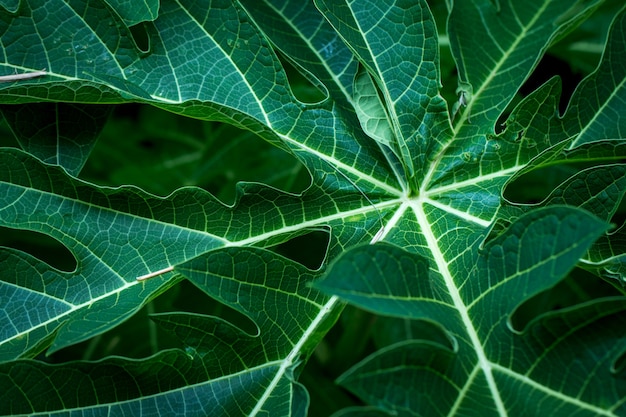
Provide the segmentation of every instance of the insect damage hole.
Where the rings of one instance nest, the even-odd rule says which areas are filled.
[[[326,258],[327,251],[330,243],[330,239],[329,230],[325,229],[313,230],[309,232],[292,238],[270,248],[274,252],[287,258],[303,265],[309,269],[316,270],[320,268]]]

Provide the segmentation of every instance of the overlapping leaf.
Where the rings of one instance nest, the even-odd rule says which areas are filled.
[[[524,259],[535,268],[545,268],[544,258],[561,268],[569,263],[555,256],[556,243],[534,228],[542,222],[526,216],[497,239],[516,239],[514,230],[522,228],[537,240],[502,249],[503,266],[483,265],[479,248],[486,224],[480,216],[490,211],[491,202],[498,205],[495,180],[501,180],[530,162],[529,169],[568,160],[611,162],[623,157],[623,135],[602,133],[623,131],[623,117],[616,115],[606,121],[602,113],[613,114],[612,107],[623,109],[623,74],[600,82],[600,73],[621,74],[622,63],[607,58],[624,48],[621,12],[614,25],[605,56],[598,70],[582,84],[579,92],[601,90],[602,105],[588,105],[583,115],[575,104],[561,120],[557,116],[553,81],[525,100],[510,119],[508,133],[498,138],[492,134],[495,122],[510,98],[501,103],[491,101],[486,112],[474,112],[481,104],[468,105],[464,118],[457,126],[453,143],[445,148],[427,176],[435,185],[423,194],[423,199],[407,204],[405,215],[397,224],[402,232],[401,246],[422,256],[412,256],[394,248],[363,248],[345,256],[345,263],[340,261],[320,287],[374,311],[399,316],[435,320],[457,337],[458,346],[448,347],[422,341],[408,341],[380,352],[339,380],[371,404],[404,415],[454,415],[468,413],[503,415],[539,415],[544,412],[620,415],[622,385],[618,382],[608,387],[606,393],[591,389],[583,393],[583,388],[611,379],[611,366],[624,348],[611,342],[618,336],[623,317],[603,319],[605,333],[589,336],[595,340],[609,340],[596,350],[585,344],[569,325],[586,316],[583,326],[622,309],[622,299],[595,304],[547,318],[534,328],[523,347],[517,347],[511,332],[505,341],[499,339],[501,324],[524,298],[499,308],[517,297],[532,295],[535,291],[519,288],[505,290],[492,276],[494,270],[517,277]],[[610,164],[581,171],[554,191],[545,204],[567,203],[585,208],[608,220],[616,210],[624,194],[623,166]],[[538,371],[547,367],[541,354],[546,348],[552,353],[551,361],[560,355],[567,357],[575,350],[581,359],[570,380],[551,382],[560,372],[555,369]],[[590,251],[599,259],[617,259],[623,251],[621,233],[612,240],[605,235]],[[497,62],[489,74],[473,86],[475,104],[488,97],[489,83],[501,76],[509,81],[510,74],[503,74],[497,59],[485,59],[480,63]],[[518,365],[532,358],[536,350],[535,375],[512,376]],[[608,126],[581,142],[577,141],[596,118],[604,120]],[[541,285],[554,285],[566,270],[558,274],[554,268],[535,274],[547,280]],[[499,12],[492,3],[483,2],[482,22],[502,25],[504,21],[485,18],[491,13]],[[492,344],[511,352],[521,352],[519,359],[512,353],[495,352],[496,366],[482,348]],[[451,349],[458,349],[459,361],[469,360],[473,364],[451,365]],[[409,216],[414,216],[421,233],[409,234]],[[563,332],[562,346],[548,340],[553,331]],[[472,20],[469,11],[463,14],[464,24],[476,27],[480,19]],[[484,297],[494,301],[480,309],[478,300]],[[517,47],[524,44],[524,33],[510,45]],[[595,358],[601,354],[608,355],[599,369]],[[587,102],[582,95],[575,95],[572,103]],[[580,232],[583,228],[575,219],[570,227]],[[464,344],[472,345],[471,353],[462,353]],[[508,375],[504,377],[489,375],[496,370]],[[580,257],[592,239],[577,251]],[[519,378],[520,383],[507,381],[507,377]],[[493,298],[491,290],[505,292]],[[396,396],[389,394],[389,387],[395,387]],[[522,380],[531,385],[526,393]],[[493,36],[494,43],[507,39]],[[563,149],[579,146],[574,152]],[[613,135],[612,141],[599,142]],[[502,216],[509,222],[516,217]],[[454,25],[454,10],[449,24]],[[564,20],[558,12],[554,19]],[[512,48],[507,54],[518,54]],[[509,263],[514,269],[506,272]],[[520,65],[510,69],[518,72]]]
[[[343,198],[310,189],[309,198],[285,194],[271,188],[251,186],[241,189],[236,209],[230,209],[200,189],[183,189],[166,198],[158,198],[133,189],[99,189],[76,180],[72,180],[60,169],[48,166],[17,150],[4,150],[2,154],[6,169],[2,171],[2,226],[46,233],[66,246],[75,255],[78,265],[75,272],[65,273],[52,269],[40,261],[13,251],[3,251],[4,262],[2,290],[5,315],[1,343],[4,360],[16,358],[35,348],[44,349],[38,344],[58,331],[51,347],[55,350],[102,332],[119,322],[135,311],[155,292],[167,285],[167,279],[139,283],[136,278],[173,267],[201,254],[225,247],[257,244],[270,245],[307,231],[309,227],[325,225],[354,228],[352,236],[338,236],[332,244],[335,253],[356,235],[371,236],[378,228],[378,216],[360,194],[346,194]],[[340,213],[333,202],[344,199]],[[298,226],[310,219],[307,227]],[[352,223],[343,225],[349,217]],[[246,227],[233,227],[235,223]]]
[[[71,410],[79,415],[107,412],[112,413],[183,415],[187,416],[276,414],[283,415],[304,415],[308,399],[302,387],[294,382],[294,373],[335,320],[340,309],[331,309],[336,302],[307,286],[315,274],[298,264],[265,250],[230,248],[182,264],[176,268],[206,292],[243,313],[257,326],[258,334],[250,335],[219,318],[186,314],[167,314],[154,317],[156,321],[179,338],[185,350],[166,351],[144,361],[107,360],[95,363],[82,363],[66,366],[52,366],[28,361],[0,365],[0,385],[7,388],[0,395],[0,410],[14,414],[48,413],[55,415],[54,410]],[[42,403],[30,400],[44,390],[49,399]],[[82,386],[79,396],[75,395],[76,386]],[[48,375],[43,383],[38,382],[42,375]],[[114,387],[109,386],[111,378],[115,381]]]
[[[535,211],[519,219],[508,230],[479,249],[483,236],[477,235],[470,244],[478,255],[473,265],[467,265],[467,277],[455,276],[454,281],[437,282],[424,259],[392,246],[367,246],[348,251],[333,264],[326,279],[317,283],[316,287],[376,312],[389,315],[438,322],[453,341],[452,347],[426,340],[415,340],[399,343],[377,353],[343,376],[340,381],[371,404],[404,415],[453,415],[467,413],[479,415],[538,415],[549,409],[556,413],[579,412],[595,415],[620,415],[624,412],[621,400],[626,386],[610,375],[613,363],[623,351],[625,343],[615,343],[625,319],[623,299],[615,299],[545,316],[515,335],[511,328],[511,315],[523,301],[556,284],[568,271],[603,230],[601,221],[580,210],[559,206]],[[584,334],[593,332],[594,347],[584,342]],[[592,330],[597,319],[602,319],[601,329]],[[574,369],[565,358],[577,357]],[[390,386],[394,387],[394,397],[387,393]],[[451,263],[467,261],[459,258]]]
[[[438,152],[440,144],[449,138],[449,124],[445,103],[438,93],[439,84],[438,67],[438,40],[434,22],[426,2],[415,2],[411,4],[405,2],[365,3],[320,1],[316,3],[322,12],[374,78],[381,91],[390,119],[395,138],[393,149],[403,166],[407,188],[416,193],[422,184],[423,170],[428,166],[425,162]],[[412,16],[409,22],[405,21],[405,16]]]
[[[238,241],[276,243],[311,227],[336,223],[337,230],[343,226],[343,219],[365,220],[348,226],[357,234],[335,240],[330,252],[337,252],[348,240],[374,233],[381,211],[370,205],[371,199],[355,192],[356,182],[363,188],[377,186],[379,193],[397,192],[376,157],[359,146],[349,134],[353,128],[336,119],[330,106],[302,110],[289,91],[285,75],[267,42],[242,11],[228,2],[205,9],[195,4],[162,4],[159,18],[151,32],[152,50],[150,55],[142,57],[117,19],[107,8],[84,9],[75,4],[47,2],[39,6],[31,2],[20,16],[5,16],[6,32],[12,34],[14,25],[26,25],[37,38],[26,57],[18,50],[6,49],[13,60],[45,67],[51,75],[17,84],[6,84],[3,97],[9,102],[41,99],[103,102],[122,99],[111,95],[114,90],[126,97],[139,90],[150,93],[149,101],[163,105],[175,101],[182,102],[176,108],[182,112],[191,101],[205,119],[212,117],[216,108],[226,117],[237,123],[264,125],[263,129],[275,128],[274,122],[293,133],[283,139],[282,146],[295,149],[314,171],[325,192],[312,192],[312,203],[267,189],[257,192],[248,187],[245,193],[256,194],[244,218],[234,221],[225,206],[195,190],[182,191],[171,196],[169,200],[155,200],[132,191],[101,191],[71,182],[61,174],[28,160],[26,155],[8,153],[4,181],[5,210],[2,218],[4,226],[46,232],[70,248],[80,263],[75,277],[83,281],[95,273],[82,264],[90,259],[104,269],[99,289],[76,291],[80,299],[65,306],[69,312],[94,307],[94,300],[114,299],[120,306],[126,303],[115,297],[125,287],[143,288],[132,281],[137,277],[172,266],[208,250]],[[46,315],[35,309],[16,330],[8,323],[5,342],[47,323]],[[183,52],[196,49],[204,52],[196,63],[183,62]],[[83,339],[104,329],[92,324],[76,333]],[[194,28],[198,36],[175,37],[176,27]],[[128,303],[126,312],[135,311],[148,295]],[[50,7],[57,7],[53,17],[66,19],[62,26],[46,16]],[[49,217],[45,207],[59,207],[58,222]],[[188,232],[166,232],[173,221]],[[366,163],[356,169],[354,160],[357,150]],[[208,78],[222,87],[203,88]],[[361,200],[360,209],[343,198]],[[157,201],[165,203],[162,213],[152,203]],[[47,335],[63,321],[51,320],[55,325],[42,335]],[[112,204],[108,196],[111,192],[120,205]],[[78,340],[70,337],[55,348]],[[30,316],[40,317],[37,322],[30,323]],[[18,46],[26,41],[21,38],[13,42]],[[38,343],[39,338],[30,338],[30,345]],[[131,229],[136,241],[125,234]],[[327,193],[338,193],[332,198],[322,196]],[[346,173],[335,172],[338,164]],[[52,190],[47,178],[54,178]],[[114,84],[101,83],[104,78]]]
[[[341,309],[336,293],[356,301],[336,282],[338,264],[350,260],[343,278],[362,284],[361,303],[375,311],[436,321],[449,336],[426,341],[408,340],[380,352],[342,380],[369,403],[409,415],[456,415],[484,407],[494,415],[515,414],[526,398],[540,411],[620,413],[621,373],[605,394],[599,390],[621,345],[613,343],[596,369],[590,370],[590,358],[575,359],[571,352],[594,356],[617,335],[615,322],[622,299],[591,304],[536,320],[519,336],[506,327],[506,319],[522,301],[557,282],[582,257],[612,274],[625,251],[620,236],[601,235],[617,209],[624,192],[623,165],[613,164],[623,157],[624,107],[624,11],[617,18],[599,69],[582,84],[563,119],[556,114],[559,85],[553,80],[523,100],[507,120],[505,131],[496,136],[496,123],[547,47],[590,14],[601,1],[570,5],[555,0],[455,2],[448,23],[450,43],[459,71],[462,101],[453,122],[440,92],[438,32],[426,1],[262,1],[162,2],[158,8],[124,10],[123,3],[31,0],[14,13],[0,13],[4,74],[46,69],[48,75],[0,86],[0,101],[11,104],[45,100],[84,103],[143,102],[200,119],[224,121],[251,130],[297,157],[309,170],[314,185],[298,196],[257,184],[240,185],[234,206],[226,206],[201,189],[183,188],[162,199],[130,187],[108,189],[84,183],[65,172],[19,150],[1,151],[0,225],[48,234],[70,249],[77,261],[77,271],[63,273],[19,251],[2,249],[2,338],[3,382],[32,397],[43,391],[55,393],[49,404],[6,392],[5,410],[24,413],[72,410],[85,414],[112,409],[131,413],[157,409],[235,415],[270,413],[304,415],[307,404],[306,393],[295,381],[299,360],[305,360]],[[177,334],[186,349],[163,352],[142,362],[104,360],[80,385],[79,376],[90,365],[72,364],[56,368],[21,359],[51,348],[52,352],[112,327],[183,276],[211,296],[245,314],[259,329],[252,337],[220,319],[183,315],[160,316],[157,321]],[[576,160],[593,165],[562,183],[542,205],[570,204],[581,208],[502,205],[502,189],[512,179],[534,169]],[[317,274],[263,249],[323,226],[330,233],[327,262],[346,252],[327,277],[324,287],[335,295],[323,296],[305,286]],[[307,104],[295,99],[276,49],[328,97],[320,103]],[[110,389],[103,380],[121,372],[135,389]],[[408,389],[405,403],[391,399],[386,384],[398,382]],[[423,380],[432,382],[440,394],[431,398],[413,390]],[[51,386],[30,388],[29,372],[50,377]],[[128,26],[141,21],[147,42],[141,46]],[[555,374],[538,369],[573,369],[567,382],[554,381]],[[136,277],[161,271],[160,278],[137,283]],[[75,379],[77,384],[58,386],[56,378]],[[370,371],[385,371],[379,378],[362,377]],[[359,246],[374,240],[385,240],[388,245]],[[401,364],[400,377],[385,372]],[[595,330],[588,340],[579,335],[590,328]],[[496,222],[516,221],[504,230]],[[180,378],[171,378],[176,367],[182,369]],[[490,231],[496,236],[481,249]],[[90,386],[81,396],[75,389]]]

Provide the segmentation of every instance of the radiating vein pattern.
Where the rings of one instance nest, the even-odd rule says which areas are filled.
[[[317,349],[348,303],[368,311],[345,310],[363,320],[342,320],[339,340],[365,346],[357,363],[336,380],[353,407],[340,415],[461,416],[626,415],[626,390],[621,363],[626,323],[624,296],[626,228],[620,225],[626,186],[626,37],[626,10],[601,9],[602,0],[568,3],[557,0],[468,0],[429,5],[426,0],[213,0],[209,1],[31,0],[11,9],[8,1],[0,7],[1,75],[42,71],[37,77],[4,78],[0,88],[3,115],[8,147],[0,149],[0,226],[15,236],[28,231],[46,235],[70,251],[76,269],[64,272],[16,248],[0,247],[0,415],[116,414],[305,416],[311,400],[298,378],[309,373],[306,362],[339,368],[326,354],[343,348],[331,338]],[[570,32],[585,20],[590,31],[609,14],[614,16],[602,56],[572,95],[566,111],[560,112],[561,80],[553,77],[531,92],[521,88],[548,48],[567,48]],[[161,162],[165,170],[145,173],[127,144],[135,135],[129,130],[115,139],[104,134],[114,104],[139,103],[146,108],[211,122],[189,135],[185,129],[150,119],[151,129],[176,137]],[[151,309],[162,302],[174,311],[152,315],[148,324],[150,352],[138,361],[113,356],[96,362],[81,360],[52,365],[33,359],[90,340],[86,359],[148,302]],[[127,179],[131,171],[178,184],[159,197],[129,184],[114,188],[83,181],[98,164]],[[325,238],[317,266],[306,267],[298,241],[314,234]],[[252,142],[236,146],[255,135],[286,152],[283,159],[265,161]],[[299,189],[296,177],[281,189],[266,177],[296,171],[310,175]],[[183,299],[190,294],[206,297],[212,315],[186,312],[207,310]],[[246,179],[226,191],[221,184],[236,171]],[[151,139],[139,143],[145,152],[160,153],[160,144]],[[126,174],[112,166],[111,155],[129,165]],[[109,150],[95,146],[98,137],[110,139]],[[230,205],[217,198],[224,190],[234,196]],[[161,347],[157,327],[171,336]],[[206,181],[208,169],[220,174]],[[239,149],[235,158],[222,150]]]

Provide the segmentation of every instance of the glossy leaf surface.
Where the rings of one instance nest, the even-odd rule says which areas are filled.
[[[309,406],[308,392],[298,381],[309,358],[323,355],[328,333],[348,302],[404,321],[407,337],[386,334],[388,342],[337,380],[363,401],[337,415],[573,415],[623,415],[622,339],[624,263],[623,207],[626,116],[626,11],[616,12],[598,67],[580,83],[563,115],[558,112],[562,83],[555,77],[521,97],[520,89],[550,45],[572,32],[602,4],[601,0],[569,5],[557,0],[507,1],[473,0],[453,2],[444,37],[426,1],[183,1],[143,2],[28,0],[0,11],[1,75],[47,70],[45,75],[0,84],[0,103],[10,106],[3,112],[16,146],[0,149],[0,224],[5,230],[46,235],[72,253],[76,269],[63,271],[17,248],[0,248],[0,393],[0,412],[9,414],[82,415],[109,413],[184,415],[305,415]],[[201,166],[168,195],[156,196],[129,184],[113,187],[85,181],[80,175],[111,106],[132,103],[149,105],[181,115],[247,130],[291,156],[276,162],[276,175],[289,171],[282,165],[307,168],[311,184],[300,191],[275,189],[269,178],[253,177],[236,185],[232,205],[193,185],[210,167]],[[53,355],[119,328],[144,306],[189,282],[221,306],[217,316],[178,311],[154,315],[157,326],[173,335],[175,348],[157,347],[153,355],[140,359],[119,358],[47,364],[43,355]],[[328,238],[320,268],[306,266],[280,252],[296,239],[319,232]],[[173,166],[210,157],[203,142],[181,136],[175,157],[160,156],[159,164]],[[455,88],[444,84],[440,61],[447,42],[458,71],[456,100],[445,100]],[[571,277],[579,273],[612,289],[611,297],[576,291]],[[60,108],[84,112],[78,128],[71,127]],[[43,100],[58,106],[52,114],[35,113]],[[561,285],[574,289],[557,302],[553,289]],[[542,177],[541,190],[522,186]],[[223,165],[251,160],[247,157],[220,160]],[[148,150],[155,144],[138,140]]]

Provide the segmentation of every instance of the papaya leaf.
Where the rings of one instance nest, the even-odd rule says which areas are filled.
[[[537,317],[526,329],[513,329],[510,318],[515,309],[528,298],[553,286],[564,277],[607,225],[582,210],[563,206],[554,206],[532,211],[512,224],[507,231],[484,244],[478,235],[472,245],[477,258],[460,257],[447,265],[450,272],[466,269],[468,275],[451,274],[441,283],[431,278],[427,261],[417,255],[387,244],[363,246],[349,250],[336,259],[324,279],[316,283],[315,287],[377,313],[438,322],[453,341],[454,349],[423,340],[401,342],[380,350],[340,377],[339,382],[370,403],[399,415],[454,415],[458,413],[515,415],[528,412],[535,416],[549,403],[555,409],[599,415],[621,415],[623,410],[624,387],[619,380],[611,377],[612,363],[626,347],[624,343],[615,343],[625,319],[623,298],[595,302],[569,310]],[[579,346],[583,333],[596,331],[605,336],[595,335],[596,346]],[[577,357],[575,369],[558,361],[558,357]],[[598,320],[602,320],[602,330],[593,330]],[[575,380],[589,382],[584,390]],[[604,357],[602,366],[598,366],[598,356]],[[391,386],[395,395],[388,395]]]
[[[603,0],[568,3],[557,0],[474,0],[446,2],[436,9],[437,22],[426,0],[311,0],[227,0],[197,1],[27,0],[0,3],[0,95],[7,137],[18,144],[0,150],[0,227],[12,236],[42,234],[66,248],[76,265],[64,271],[10,243],[0,248],[0,415],[31,414],[305,415],[323,402],[309,399],[306,363],[329,367],[314,375],[341,374],[339,362],[327,359],[352,342],[367,357],[337,380],[353,394],[318,413],[345,415],[623,415],[623,294],[625,247],[623,216],[626,104],[625,8],[601,8]],[[110,178],[86,178],[84,172],[96,173],[90,153],[106,117],[100,110],[124,104],[151,107],[221,126],[223,148],[255,134],[291,157],[261,162],[279,176],[293,166],[309,174],[309,184],[300,190],[275,188],[269,170],[237,167],[268,154],[240,145],[241,158],[199,153],[209,141],[200,134],[178,149],[174,160],[220,160],[203,171],[232,176],[237,169],[252,175],[226,192],[210,193],[184,172],[160,183],[159,176],[173,171],[148,168],[130,152],[118,161],[143,177],[108,186]],[[613,16],[599,64],[579,84],[564,112],[558,113],[562,83],[553,77],[528,93],[522,88],[550,47],[570,38],[598,9]],[[154,340],[143,359],[108,357],[89,362],[90,355],[62,356],[87,344],[86,350],[162,299],[170,308],[146,324],[173,334],[176,347]],[[329,329],[342,315],[346,301],[365,307],[373,320],[358,319],[344,339]],[[578,289],[576,302],[559,306],[558,290],[565,285],[575,293],[578,273],[611,291],[601,297]],[[314,232],[326,237],[321,261],[307,268],[301,258],[314,250],[293,242]],[[405,327],[368,339],[385,314]],[[75,127],[62,111],[26,114],[48,106],[82,112]],[[134,139],[123,133],[104,138],[121,153]],[[151,178],[158,196],[138,188]],[[213,311],[193,311],[207,297]],[[234,196],[228,204],[215,195]]]

